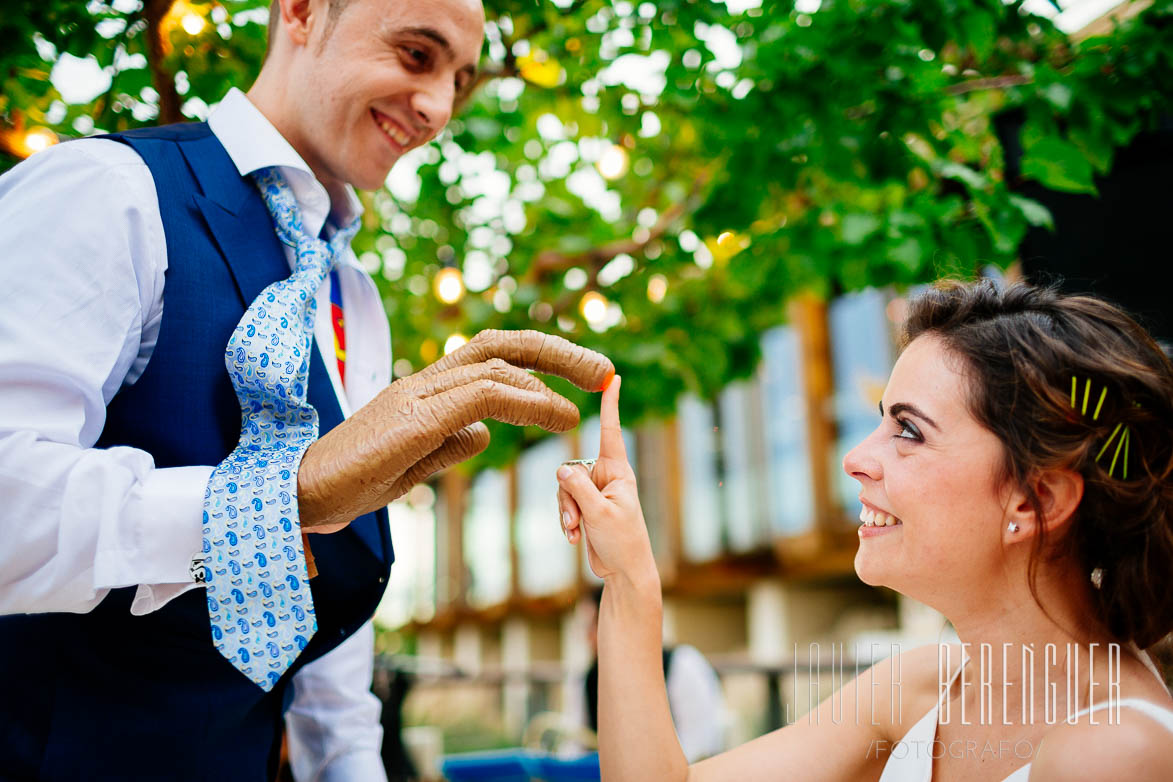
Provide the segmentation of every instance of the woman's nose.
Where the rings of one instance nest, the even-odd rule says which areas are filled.
[[[880,428],[876,429],[873,433],[852,448],[845,456],[842,463],[844,471],[851,477],[863,483],[867,480],[876,481],[880,480],[882,476],[882,470],[880,462],[875,453],[875,441]]]

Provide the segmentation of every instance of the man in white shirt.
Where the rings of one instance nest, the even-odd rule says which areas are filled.
[[[665,684],[672,718],[680,745],[689,763],[695,763],[724,751],[725,706],[721,682],[713,667],[701,652],[691,645],[664,646],[662,658],[665,676]],[[591,666],[570,691],[565,712],[569,728],[584,727],[598,733],[598,614],[602,593],[602,586],[591,590],[588,597],[579,601],[579,616],[584,625],[592,659]]]
[[[384,386],[390,381],[390,341],[377,289],[348,250],[319,292],[314,337],[325,361],[310,372],[310,395],[348,419],[326,434],[329,411],[321,408],[323,437],[306,451],[297,480],[302,531],[341,533],[312,538],[329,566],[313,583],[319,630],[290,681],[265,694],[216,657],[208,628],[193,557],[201,550],[204,487],[240,428],[240,409],[224,412],[233,391],[223,367],[224,336],[205,334],[215,324],[230,328],[266,281],[249,280],[251,257],[281,252],[255,190],[239,201],[250,173],[275,166],[289,183],[307,233],[327,235],[362,212],[352,188],[377,189],[401,154],[430,140],[448,122],[456,96],[474,77],[484,26],[479,0],[282,0],[274,5],[269,58],[248,96],[233,89],[204,126],[115,139],[85,139],[41,152],[0,179],[0,411],[0,615],[0,677],[7,694],[0,708],[0,779],[258,779],[271,774],[284,718],[296,779],[380,779],[378,705],[370,693],[373,632],[369,619],[391,563],[390,542],[371,514],[424,476],[484,448],[483,416],[565,428],[569,404],[494,357],[559,372],[541,337],[523,344],[497,333],[435,369],[425,384]],[[330,285],[338,284],[345,309],[345,384],[334,356]],[[593,356],[599,377],[562,372],[583,386],[614,372]],[[327,607],[357,602],[362,606],[334,622]],[[174,150],[148,163],[141,154],[152,145]],[[154,388],[166,389],[165,400],[146,396]],[[202,348],[187,361],[187,344]]]

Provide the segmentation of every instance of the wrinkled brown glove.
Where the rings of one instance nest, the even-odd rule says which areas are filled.
[[[390,503],[427,476],[476,455],[489,444],[489,432],[481,420],[489,418],[515,425],[537,425],[551,432],[569,431],[579,423],[578,408],[524,370],[531,369],[565,378],[584,390],[601,391],[614,375],[614,366],[606,357],[557,337],[535,331],[489,331],[480,332],[469,343],[414,375],[401,378],[307,449],[298,473],[299,514],[303,531],[324,534],[342,529],[355,518]]]

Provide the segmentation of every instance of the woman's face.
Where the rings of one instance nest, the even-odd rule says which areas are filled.
[[[882,419],[877,429],[844,457],[843,468],[861,484],[860,544],[854,567],[863,582],[890,587],[944,611],[959,596],[971,595],[1001,572],[1005,498],[996,485],[1003,452],[1001,442],[970,415],[965,402],[969,380],[961,372],[961,360],[947,353],[938,337],[926,334],[914,340],[897,360],[881,403]]]

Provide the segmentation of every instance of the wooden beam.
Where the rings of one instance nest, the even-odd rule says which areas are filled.
[[[447,470],[439,477],[439,486],[445,497],[444,507],[446,519],[441,520],[446,529],[446,549],[445,556],[448,584],[449,584],[448,605],[458,608],[465,606],[468,586],[467,569],[464,561],[463,538],[463,525],[468,493],[468,480],[459,470]]]
[[[791,322],[799,334],[803,382],[803,395],[806,407],[808,452],[814,513],[815,529],[823,533],[832,531],[840,514],[836,513],[831,468],[831,455],[834,451],[836,432],[832,402],[834,391],[827,303],[814,294],[803,294],[793,298],[789,306]]]

